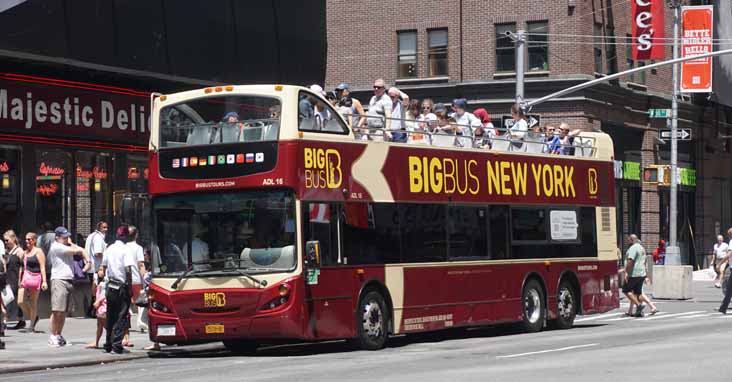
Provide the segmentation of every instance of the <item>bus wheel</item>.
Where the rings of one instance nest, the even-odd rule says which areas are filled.
[[[233,339],[231,340],[224,340],[223,343],[227,350],[228,350],[232,353],[242,355],[250,355],[255,353],[259,345],[256,341],[251,340],[237,339]]]
[[[386,309],[386,305],[382,296],[379,292],[374,291],[370,291],[361,297],[356,317],[356,323],[358,331],[358,335],[356,342],[359,348],[366,350],[375,350],[382,349],[386,345],[389,315]]]
[[[561,329],[568,329],[572,327],[577,313],[577,303],[574,291],[570,283],[564,280],[559,285],[557,297],[557,318],[551,322],[552,328]]]
[[[533,333],[541,330],[544,322],[545,317],[544,298],[543,291],[539,283],[534,279],[529,279],[524,288],[522,296],[523,312],[523,327],[525,331]]]

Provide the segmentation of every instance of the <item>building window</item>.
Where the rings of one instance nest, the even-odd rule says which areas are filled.
[[[635,67],[632,52],[632,37],[630,34],[626,34],[626,42],[625,47],[627,70],[633,69]],[[626,82],[635,82],[635,77],[634,73],[632,74],[626,75]]]
[[[448,33],[447,29],[428,30],[428,65],[429,71],[428,75],[431,77],[444,76],[448,76]]]
[[[515,72],[515,48],[513,40],[506,35],[507,32],[515,33],[516,27],[514,23],[509,24],[499,24],[495,25],[496,37],[496,72]]]
[[[548,61],[548,21],[540,21],[538,22],[528,22],[527,25],[528,37],[527,41],[528,53],[528,71],[545,71],[549,70]]]
[[[417,68],[416,64],[417,58],[417,31],[403,31],[398,33],[398,78],[413,78],[417,77]]]
[[[638,84],[646,85],[646,71],[641,71],[637,73],[636,79]],[[643,61],[638,61],[637,63],[637,67],[641,67],[645,66],[645,62]]]
[[[603,34],[603,25],[599,23],[594,23],[594,46],[593,50],[594,62],[594,71],[601,74],[605,73],[603,66],[602,50]]]

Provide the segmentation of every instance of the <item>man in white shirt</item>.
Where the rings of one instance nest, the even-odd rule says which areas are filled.
[[[71,234],[65,227],[60,226],[55,229],[55,242],[51,244],[48,255],[48,260],[51,264],[51,309],[49,346],[56,347],[65,346],[67,342],[62,335],[62,331],[65,323],[66,314],[70,307],[70,301],[73,288],[73,269],[74,255],[83,255],[85,264],[84,271],[87,271],[91,266],[90,260],[86,251],[82,248],[71,242],[70,238]]]
[[[385,83],[383,79],[377,79],[374,83],[373,88],[374,94],[369,103],[369,108],[367,112],[367,120],[366,122],[369,129],[368,135],[373,138],[382,136],[384,133],[377,129],[383,128],[386,133],[387,138],[391,137],[389,132],[391,124],[391,120],[386,118],[392,116],[392,101],[386,93]],[[382,138],[377,139],[381,140]]]
[[[101,267],[97,273],[100,280],[106,277],[107,285],[106,293],[107,305],[106,338],[104,349],[107,353],[112,352],[119,354],[125,353],[122,342],[129,323],[129,310],[131,298],[132,272],[135,263],[132,252],[126,244],[130,236],[129,227],[123,224],[119,226],[116,232],[116,241],[105,250]]]
[[[142,281],[146,271],[144,263],[144,252],[143,247],[139,245],[136,241],[139,233],[137,227],[133,225],[129,225],[129,240],[126,244],[129,248],[135,264],[132,268],[132,289],[131,303],[134,304],[138,297],[142,289]],[[140,315],[138,314],[137,323],[138,321],[138,328],[140,324]]]
[[[87,237],[85,245],[85,249],[90,257],[92,265],[89,270],[92,301],[95,301],[97,283],[96,282],[96,274],[102,262],[103,253],[107,246],[105,239],[108,229],[108,223],[104,221],[99,221],[96,226],[96,230]]]
[[[714,268],[717,275],[714,281],[715,287],[720,288],[721,286],[721,281],[723,278],[725,269],[727,264],[725,259],[727,254],[728,248],[728,244],[724,242],[724,238],[722,234],[717,236],[717,241],[714,245],[713,249],[714,259]]]
[[[459,128],[459,132],[461,132],[465,135],[472,135],[474,129],[482,126],[482,122],[473,114],[466,111],[467,107],[467,100],[463,98],[453,99],[452,107],[454,111],[453,117],[456,121]]]
[[[391,87],[388,91],[388,95],[392,102],[392,112],[390,116],[392,118],[391,127],[395,131],[391,133],[393,142],[401,142],[403,143],[407,141],[407,134],[401,131],[406,131],[406,108],[409,104],[410,100],[408,95],[400,90],[396,87]]]

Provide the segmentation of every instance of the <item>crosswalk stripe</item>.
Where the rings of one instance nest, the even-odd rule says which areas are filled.
[[[575,320],[575,322],[582,322],[596,320],[604,318],[618,316],[624,314],[615,312],[613,313],[609,313],[596,315],[585,317],[580,318]]]
[[[668,314],[662,315],[663,312],[659,312],[659,313],[653,316],[649,316],[642,318],[640,318],[636,321],[647,321],[659,319],[676,317],[683,316],[691,315],[696,314],[703,313],[706,311],[692,311],[690,312],[685,312],[672,314]]]
[[[712,315],[714,313],[707,313],[703,314],[693,314],[695,315],[676,317],[680,319],[692,318],[707,317]]]

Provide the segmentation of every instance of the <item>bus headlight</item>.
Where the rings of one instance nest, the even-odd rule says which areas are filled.
[[[286,303],[289,299],[290,293],[291,293],[291,289],[290,285],[285,283],[278,287],[278,292],[279,296],[269,301],[260,308],[260,310],[272,310]]]
[[[151,305],[152,309],[165,313],[170,313],[170,309],[161,303],[157,301],[153,300],[151,303]]]

